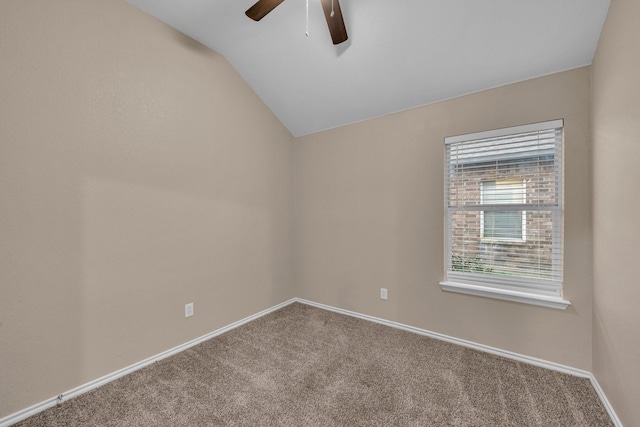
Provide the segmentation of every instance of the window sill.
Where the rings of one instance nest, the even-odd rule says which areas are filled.
[[[557,309],[565,310],[571,303],[571,302],[560,297],[541,295],[502,289],[491,288],[475,285],[465,284],[445,281],[440,283],[442,290],[447,291],[510,301],[547,307]]]

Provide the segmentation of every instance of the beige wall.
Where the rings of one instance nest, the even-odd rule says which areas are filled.
[[[183,36],[123,1],[88,0],[0,1],[0,418],[281,302],[294,296],[291,268],[291,228],[292,136],[221,56]],[[195,302],[195,317],[184,319],[184,303]]]
[[[300,297],[512,351],[587,370],[591,369],[592,280],[589,98],[590,94],[590,71],[587,67],[503,87],[412,110],[335,129],[297,139],[295,147],[295,177],[294,192],[296,229],[294,233],[296,283]],[[444,221],[443,190],[444,137],[554,119],[565,118],[565,297],[573,302],[567,311],[444,292],[437,283],[443,279]],[[380,287],[388,288],[389,301],[382,301],[379,297]]]
[[[593,65],[592,92],[594,219],[594,348],[593,355],[594,373],[624,425],[635,426],[640,422],[640,333],[638,329],[640,322],[640,227],[638,223],[640,216],[640,117],[640,2],[633,0],[613,0],[599,43]]]

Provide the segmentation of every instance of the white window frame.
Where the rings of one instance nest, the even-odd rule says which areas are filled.
[[[440,283],[442,290],[479,296],[518,302],[560,309],[566,309],[571,303],[562,296],[563,287],[561,281],[546,281],[531,279],[507,277],[499,277],[488,274],[459,271],[452,271],[449,267],[452,256],[452,245],[450,237],[451,217],[453,209],[449,205],[448,189],[450,168],[448,154],[445,157],[445,214],[446,220],[445,279]],[[553,234],[553,260],[560,260],[558,265],[562,266],[563,226],[563,194],[562,190],[563,178],[563,143],[561,138],[559,150],[554,157],[556,180],[556,193],[557,207],[552,208]],[[445,145],[462,143],[491,138],[505,137],[524,133],[564,128],[564,120],[551,121],[450,137],[445,138]],[[523,222],[523,233],[525,233],[525,223]],[[523,215],[523,221],[526,221],[527,216]]]

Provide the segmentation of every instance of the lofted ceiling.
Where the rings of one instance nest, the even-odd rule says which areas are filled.
[[[286,0],[258,23],[250,19],[243,13],[256,1],[252,0],[128,0],[133,4],[162,21],[223,55],[295,137],[524,80],[591,64],[610,0],[340,0],[349,39],[340,45],[332,45],[320,0],[309,0],[309,36],[306,36],[306,0]]]

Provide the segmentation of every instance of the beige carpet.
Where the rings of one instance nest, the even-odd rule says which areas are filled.
[[[294,303],[282,309],[106,385],[22,422],[19,426],[344,426],[613,426],[589,380],[521,363],[298,303]]]

